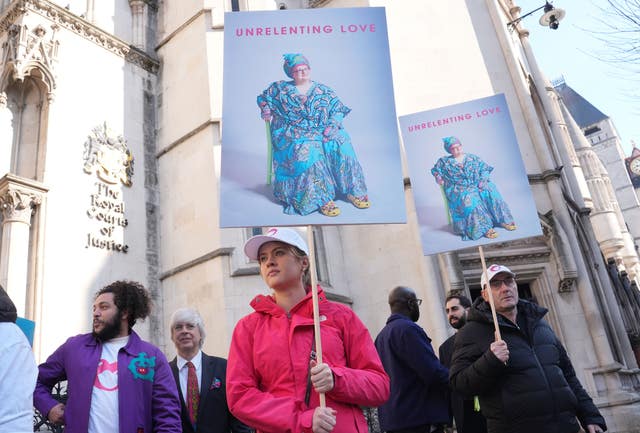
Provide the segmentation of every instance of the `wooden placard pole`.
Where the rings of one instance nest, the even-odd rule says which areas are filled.
[[[307,228],[307,242],[309,249],[309,268],[311,279],[311,284],[313,308],[314,331],[316,356],[317,364],[321,364],[323,362],[319,314],[319,305],[317,283],[317,278],[315,256],[315,246],[313,232],[313,226],[309,225]],[[326,399],[324,393],[319,393],[320,407],[326,407]]]
[[[481,290],[487,290],[492,316],[494,324],[496,341],[502,341],[501,336],[498,324],[497,316],[493,297],[492,292],[488,278],[487,268],[484,255],[482,246],[478,246],[479,253],[481,261],[483,275],[487,285],[486,289],[482,286]]]

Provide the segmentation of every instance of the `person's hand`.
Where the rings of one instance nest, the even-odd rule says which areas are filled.
[[[311,381],[313,385],[316,392],[321,393],[326,393],[332,390],[334,386],[334,381],[333,374],[329,366],[325,363],[319,364],[313,359],[310,363],[311,367],[310,371],[311,377]]]
[[[444,183],[444,181],[442,177],[440,176],[436,176],[436,181],[438,185],[443,185]]]
[[[272,115],[271,111],[267,109],[262,111],[261,114],[262,119],[266,121],[271,121],[273,116]]]
[[[60,425],[64,423],[64,414],[65,406],[63,403],[59,403],[51,408],[47,416],[50,422],[54,424]]]
[[[498,340],[491,343],[490,348],[491,352],[503,363],[506,365],[509,358],[509,352],[507,344],[504,340]]]
[[[478,186],[478,187],[480,190],[484,190],[486,185],[486,182],[484,181],[479,181]]]
[[[602,433],[603,431],[603,430],[599,425],[595,424],[591,424],[587,425],[587,433]]]
[[[315,433],[328,433],[332,431],[336,424],[336,417],[337,411],[331,408],[327,407],[317,407],[314,411],[312,425],[312,431]]]

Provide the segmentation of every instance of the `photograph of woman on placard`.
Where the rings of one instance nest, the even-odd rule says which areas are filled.
[[[358,209],[365,209],[370,207],[364,175],[348,134],[343,125],[343,120],[352,110],[345,106],[333,90],[324,84],[311,80],[311,68],[309,60],[301,53],[284,54],[283,71],[292,80],[281,80],[273,82],[257,97],[262,119],[268,122],[272,149],[272,171],[268,177],[273,186],[273,194],[283,205],[285,214],[306,215],[317,211],[329,218],[340,215],[340,209],[335,200],[339,199],[350,203]]]
[[[523,160],[504,94],[499,94],[402,116],[400,120],[424,254],[428,255],[541,235],[541,227],[528,176],[528,171]]]
[[[220,227],[240,227],[406,223],[405,196],[385,13],[384,8],[366,7],[362,8],[327,8],[226,13],[224,23],[224,69],[220,158]]]
[[[493,239],[498,237],[498,233],[494,228],[500,227],[512,232],[517,228],[510,210],[496,186],[490,179],[490,175],[494,168],[488,164],[476,155],[464,152],[461,141],[455,135],[443,138],[444,148],[448,155],[439,158],[431,171],[437,183],[442,187],[451,226],[454,233],[461,236],[462,240],[476,240],[482,237]]]

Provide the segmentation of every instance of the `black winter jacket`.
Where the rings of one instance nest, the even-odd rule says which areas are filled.
[[[564,348],[547,322],[542,319],[548,310],[526,301],[519,300],[516,325],[499,314],[498,319],[502,339],[506,342],[509,350],[509,359],[506,366],[500,362],[488,348],[494,340],[494,327],[489,304],[478,297],[470,310],[467,324],[457,333],[450,373],[450,382],[452,387],[463,394],[479,396],[482,414],[486,417],[489,433],[576,433],[579,429],[577,417],[585,430],[588,424],[598,424],[606,431],[606,424],[592,400],[580,383]]]
[[[16,307],[3,288],[0,285],[0,322],[11,322],[15,324],[17,317]]]

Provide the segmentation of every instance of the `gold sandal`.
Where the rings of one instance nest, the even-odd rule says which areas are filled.
[[[517,227],[515,223],[513,222],[509,223],[505,223],[501,224],[503,228],[509,231],[513,231],[516,230]]]
[[[347,198],[356,208],[363,209],[369,208],[371,204],[369,200],[367,195],[357,197],[352,195],[347,195]]]
[[[489,239],[494,239],[498,237],[498,233],[492,228],[493,229],[489,229],[483,236]]]
[[[319,208],[319,212],[324,215],[330,217],[334,217],[339,215],[340,214],[340,210],[335,204],[333,201],[329,201],[329,202]]]

